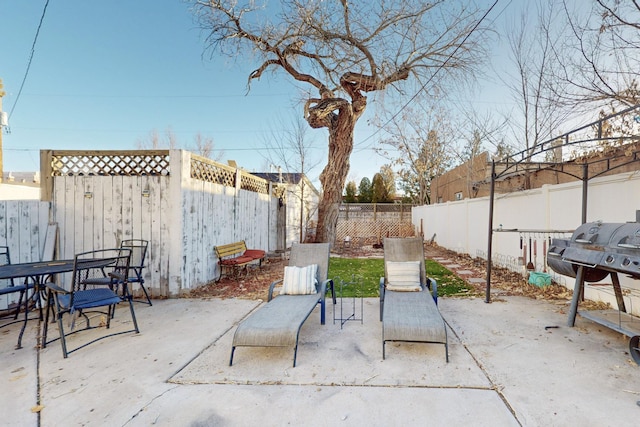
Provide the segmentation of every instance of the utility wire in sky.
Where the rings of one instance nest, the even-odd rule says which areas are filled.
[[[33,58],[35,52],[35,48],[41,27],[42,27],[43,22],[49,2],[49,0],[46,0],[37,30],[35,35],[25,73],[17,95],[12,107],[9,113],[9,118],[11,118],[19,99],[26,81]]]
[[[372,138],[376,135],[386,126],[396,118],[410,103],[414,101],[419,94],[424,91],[427,86],[444,66],[445,66],[468,39],[485,19],[497,4],[499,0],[495,0],[491,6],[474,26],[471,30],[464,38],[460,44],[451,52],[443,63],[437,67],[435,71],[419,89],[387,122],[376,131],[363,140],[358,143],[361,144]],[[355,151],[361,151],[372,148],[370,143],[366,146]]]

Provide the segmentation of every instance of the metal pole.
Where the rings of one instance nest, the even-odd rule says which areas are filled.
[[[300,203],[301,201],[299,225],[300,227],[299,239],[299,243],[303,243],[304,241],[304,234],[303,230],[304,224],[304,209],[305,205],[304,190],[304,174],[300,174],[302,175],[300,179],[301,187],[301,196]]]
[[[567,326],[571,327],[575,327],[575,321],[577,313],[580,296],[582,292],[584,283],[585,267],[583,266],[579,266],[577,272],[573,295],[568,318]]]
[[[582,224],[587,223],[587,210],[588,188],[588,165],[586,162],[583,166],[582,190]]]
[[[492,159],[491,168],[491,183],[490,188],[489,211],[488,239],[487,254],[486,283],[486,288],[485,303],[490,303],[491,301],[490,291],[491,283],[492,255],[492,246],[493,224],[494,195],[495,193],[495,161]]]
[[[2,139],[3,127],[0,123],[0,182],[4,181],[3,180],[4,175],[3,166],[3,145]],[[0,81],[0,113],[2,113],[2,98],[5,94],[5,91],[3,89],[3,83],[1,78]]]

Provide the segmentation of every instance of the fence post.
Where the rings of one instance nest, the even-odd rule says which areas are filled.
[[[242,183],[242,174],[241,169],[236,167],[236,169],[235,174],[236,172],[235,181],[235,186],[236,192],[241,189]]]
[[[167,245],[168,253],[167,289],[163,289],[161,284],[161,295],[166,296],[177,295],[181,294],[185,287],[186,283],[184,284],[186,267],[183,261],[183,257],[187,249],[184,236],[185,230],[183,211],[184,201],[184,191],[189,188],[189,182],[191,178],[191,160],[189,152],[182,150],[171,149],[170,152],[170,164],[171,172],[169,176],[169,211],[170,218],[165,222],[172,225],[169,228],[169,242],[172,243]]]
[[[52,165],[52,150],[40,150],[40,186],[41,192],[40,199],[43,201],[52,201],[53,186]]]

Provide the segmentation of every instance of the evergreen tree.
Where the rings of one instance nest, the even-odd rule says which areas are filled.
[[[374,176],[372,186],[372,203],[389,203],[393,201],[393,196],[389,193],[389,188],[382,173],[376,173]]]
[[[372,186],[371,182],[368,177],[364,177],[360,182],[358,189],[358,202],[363,203],[371,203],[373,194],[372,193]]]
[[[344,199],[343,199],[345,203],[355,203],[357,200],[357,187],[355,181],[349,181],[346,185],[345,190]]]

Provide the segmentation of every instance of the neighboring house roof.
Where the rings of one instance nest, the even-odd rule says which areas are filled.
[[[289,173],[267,172],[251,172],[251,174],[265,179],[270,182],[275,183],[285,183],[298,184],[304,175],[305,174],[299,173]]]
[[[251,172],[252,175],[262,178],[270,182],[278,184],[277,183],[298,185],[303,178],[306,184],[306,185],[310,187],[315,193],[319,193],[315,187],[307,177],[302,173],[294,173],[262,172]]]
[[[2,183],[7,184],[13,184],[25,186],[29,186],[40,187],[40,172],[18,172],[4,171],[2,179]]]

